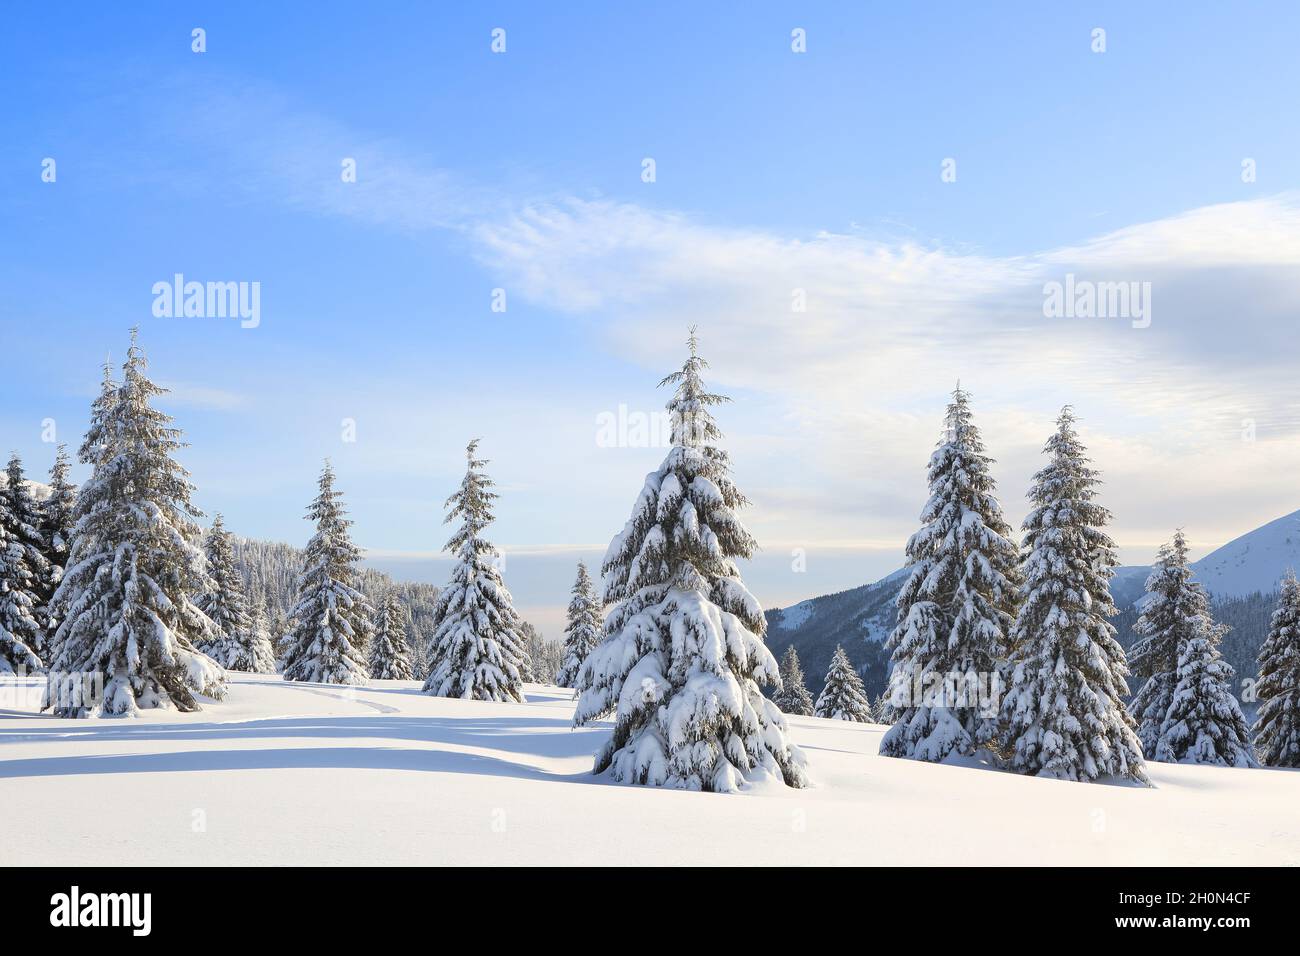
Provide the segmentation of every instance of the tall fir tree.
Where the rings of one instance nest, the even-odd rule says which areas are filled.
[[[409,646],[406,638],[407,624],[405,613],[395,591],[389,591],[375,621],[375,633],[370,645],[369,666],[371,678],[381,680],[408,680],[412,678]]]
[[[268,623],[271,645],[273,650],[276,672],[282,672],[287,667],[288,661],[293,648],[293,634],[289,619],[282,610],[277,607],[268,612]]]
[[[842,646],[837,645],[825,679],[825,685],[817,700],[815,707],[815,717],[867,723],[873,720],[873,708],[861,679]]]
[[[166,391],[148,380],[146,359],[133,331],[121,385],[114,386],[106,373],[105,387],[92,409],[92,422],[83,446],[83,460],[95,470],[78,495],[68,566],[53,600],[60,623],[54,639],[59,651],[53,663],[44,705],[60,716],[87,716],[95,702],[72,688],[86,686],[65,680],[66,675],[103,675],[104,685],[98,712],[104,716],[134,715],[141,709],[172,706],[185,712],[201,709],[195,692],[214,698],[223,696],[224,672],[196,646],[211,636],[213,624],[195,602],[212,584],[206,572],[189,475],[171,456],[185,446],[170,417],[152,407],[152,400]]]
[[[529,623],[520,619],[518,627],[518,632],[521,639],[521,650],[518,662],[518,667],[521,683],[536,683],[543,679],[537,672],[536,666],[539,656],[536,652],[540,649],[542,639],[540,633]]]
[[[1253,729],[1257,754],[1262,764],[1278,767],[1300,767],[1300,586],[1293,571],[1289,569],[1282,581],[1277,606],[1273,613],[1269,632],[1258,654],[1259,668],[1256,690],[1259,703],[1257,719]]]
[[[439,593],[435,614],[438,624],[434,634],[430,673],[424,685],[424,693],[435,696],[498,701],[524,701],[522,685],[529,662],[522,625],[499,571],[499,552],[482,534],[494,519],[491,503],[499,497],[492,489],[494,481],[482,471],[487,461],[477,457],[477,438],[467,445],[467,470],[460,486],[445,502],[448,512],[444,524],[460,519],[461,525],[444,547],[457,558],[449,584]]]
[[[107,359],[103,366],[100,392],[91,404],[89,425],[78,450],[78,459],[81,463],[96,466],[110,455],[109,415],[116,400],[118,387],[112,376],[112,365]],[[46,616],[53,624],[52,629],[47,629],[46,640],[50,662],[57,661],[61,648],[57,645],[63,630],[59,627],[67,611],[59,599],[59,589],[57,585],[46,606]],[[76,528],[80,515],[86,510],[83,489],[71,498],[72,511],[64,517],[66,532],[63,537],[66,554],[59,582],[60,586],[71,565]],[[96,494],[103,495],[103,489],[99,489]]]
[[[875,723],[888,725],[893,723],[895,718],[894,710],[889,702],[889,696],[887,691],[882,691],[874,700],[872,709],[873,719]]]
[[[368,678],[364,654],[371,635],[373,610],[356,586],[361,552],[350,539],[350,525],[340,492],[334,486],[335,474],[327,460],[318,481],[318,492],[305,517],[316,524],[316,531],[305,549],[298,589],[298,600],[292,612],[284,676],[286,680],[349,685],[365,684]]]
[[[906,551],[911,572],[897,599],[897,624],[886,645],[893,652],[888,692],[895,722],[882,739],[880,754],[932,761],[971,754],[997,734],[996,719],[990,714],[987,700],[1000,690],[999,662],[1007,651],[1007,638],[1017,607],[1018,551],[997,499],[988,457],[970,407],[969,394],[958,386],[946,413],[944,436],[927,466],[930,497],[921,514],[922,527],[909,540]]]
[[[416,637],[413,643],[414,650],[413,670],[415,679],[424,682],[428,680],[433,668],[435,657],[434,641],[436,637],[438,622],[435,615],[430,627],[422,630]]]
[[[1163,545],[1145,585],[1146,595],[1141,604],[1142,610],[1133,629],[1138,638],[1130,648],[1129,658],[1133,672],[1145,681],[1127,707],[1137,724],[1137,733],[1145,754],[1154,759],[1165,720],[1173,701],[1182,649],[1210,615],[1207,597],[1200,585],[1192,580],[1185,537],[1180,528],[1169,544]]]
[[[805,758],[788,740],[784,715],[760,691],[760,684],[780,684],[778,665],[764,643],[765,621],[761,606],[743,583],[735,559],[751,556],[757,545],[735,512],[747,502],[731,479],[728,455],[716,444],[722,436],[708,409],[727,400],[706,390],[700,374],[708,366],[697,353],[697,341],[692,328],[686,364],[660,382],[675,388],[669,403],[673,446],[658,470],[648,475],[628,523],[610,544],[603,563],[604,603],[613,605],[605,621],[605,636],[583,665],[574,724],[583,725],[614,712],[614,732],[596,757],[594,770],[622,782],[711,791],[731,791],[758,777],[774,778],[796,788],[807,785]]]
[[[5,672],[40,669],[45,651],[44,603],[41,592],[43,583],[49,576],[49,564],[43,552],[39,512],[27,485],[19,456],[14,452],[5,471],[6,481],[0,488],[0,625],[0,668]]]
[[[772,700],[785,715],[814,716],[814,702],[807,688],[804,673],[796,650],[792,644],[786,650],[780,659],[779,668],[781,687],[773,696]]]
[[[1217,765],[1231,767],[1256,767],[1245,720],[1231,687],[1234,670],[1222,657],[1217,646],[1228,627],[1216,623],[1207,615],[1199,618],[1190,636],[1180,647],[1178,670],[1172,702],[1161,729],[1153,758],[1158,761]]]
[[[251,629],[252,619],[245,594],[243,579],[235,563],[230,532],[226,530],[222,516],[216,513],[205,543],[208,571],[213,583],[212,588],[199,599],[199,606],[213,622],[214,632],[209,640],[200,645],[200,649],[228,669],[240,671],[253,671],[256,666]]]
[[[533,676],[524,678],[526,682],[551,683],[563,664],[564,646],[561,641],[550,641],[530,622],[521,620],[521,632],[524,637],[525,647],[525,658],[528,663],[529,671]]]
[[[277,662],[275,652],[267,622],[268,618],[264,602],[258,601],[253,606],[250,616],[250,626],[248,631],[247,658],[239,661],[249,666],[232,668],[254,673],[273,674],[277,669]]]
[[[1128,694],[1126,658],[1108,618],[1116,613],[1109,586],[1117,561],[1114,543],[1103,530],[1111,514],[1095,500],[1100,478],[1090,464],[1076,430],[1072,412],[1067,406],[1058,417],[1057,430],[1044,447],[1050,463],[1036,474],[1029,495],[1033,508],[1024,523],[1026,553],[1021,606],[1011,635],[1012,647],[1008,663],[1009,683],[1001,708],[1005,725],[1002,749],[1012,769],[1023,773],[1076,781],[1115,777],[1147,782],[1142,750],[1121,699]]]
[[[563,661],[554,679],[558,686],[566,688],[577,688],[580,668],[593,649],[601,640],[603,627],[602,610],[587,568],[584,562],[578,561],[577,577],[571,593],[571,599],[567,611],[567,624],[565,632]]]
[[[58,621],[53,606],[53,596],[67,568],[76,504],[76,489],[68,481],[69,463],[66,445],[58,444],[55,460],[49,475],[50,494],[41,504],[41,534],[48,571],[42,582],[40,601],[43,612],[42,623],[47,639],[46,653],[51,661],[56,655],[56,649],[53,645],[53,636],[56,632]]]
[[[0,674],[27,673],[38,670],[43,666],[35,648],[41,645],[41,628],[36,616],[38,610],[32,597],[34,577],[23,559],[24,550],[20,543],[13,541],[7,528],[7,505],[0,497]]]

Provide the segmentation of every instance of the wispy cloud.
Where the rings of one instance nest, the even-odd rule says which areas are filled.
[[[242,88],[209,98],[203,135],[221,151],[242,187],[314,213],[410,232],[451,231],[511,295],[591,326],[611,351],[659,371],[676,363],[685,326],[700,323],[719,384],[773,396],[783,410],[762,463],[772,499],[785,503],[769,534],[778,539],[836,537],[823,514],[827,496],[879,510],[879,525],[887,536],[913,521],[898,502],[915,499],[919,469],[933,440],[944,394],[959,377],[976,391],[979,411],[1010,489],[1025,487],[1057,406],[1076,404],[1110,485],[1122,535],[1155,540],[1197,501],[1210,501],[1225,534],[1299,505],[1291,486],[1276,478],[1300,467],[1300,402],[1295,385],[1295,316],[1300,313],[1300,196],[1285,194],[1206,206],[1054,248],[1007,256],[917,239],[900,229],[893,238],[829,231],[798,235],[769,228],[712,223],[689,213],[608,198],[518,196],[315,114],[269,92]],[[1043,285],[1072,275],[1091,280],[1151,283],[1151,325],[1140,329],[1124,318],[1046,318]],[[364,174],[354,186],[338,185],[338,161],[353,156]],[[1176,480],[1179,497],[1161,487]]]
[[[192,383],[171,381],[158,383],[168,391],[159,401],[165,405],[177,405],[215,411],[230,411],[249,407],[250,401],[246,395],[214,387]]]

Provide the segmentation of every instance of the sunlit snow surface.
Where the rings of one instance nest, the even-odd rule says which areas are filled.
[[[422,697],[415,682],[381,682],[359,689],[284,683],[276,676],[235,676],[226,702],[206,704],[203,713],[152,712],[139,719],[66,721],[35,715],[40,700],[30,684],[0,678],[0,805],[21,808],[22,825],[0,839],[0,866],[27,864],[1000,864],[1300,864],[1300,772],[1148,765],[1156,789],[1028,779],[976,766],[937,766],[876,756],[882,727],[807,718],[791,718],[794,740],[804,748],[817,787],[797,792],[769,784],[735,796],[689,793],[611,784],[589,774],[591,757],[609,726],[571,731],[569,693],[529,684],[527,704],[494,704]]]

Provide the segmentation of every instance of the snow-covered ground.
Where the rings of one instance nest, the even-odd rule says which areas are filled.
[[[413,682],[383,682],[359,689],[283,683],[278,677],[235,676],[228,699],[197,714],[150,713],[140,719],[71,721],[38,716],[32,685],[0,679],[0,805],[12,811],[0,848],[0,865],[265,864],[1237,864],[1300,864],[1300,771],[1223,769],[1150,764],[1155,789],[1036,780],[976,767],[936,766],[876,756],[882,727],[793,717],[793,736],[807,754],[816,789],[796,791],[770,786],[737,795],[697,794],[609,784],[590,775],[591,755],[609,728],[571,730],[568,692],[529,684],[527,704],[491,704],[424,697]]]

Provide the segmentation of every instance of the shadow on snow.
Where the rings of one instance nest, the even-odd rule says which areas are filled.
[[[591,757],[607,729],[571,730],[568,720],[542,717],[496,718],[465,718],[366,716],[317,716],[273,718],[217,723],[95,723],[84,730],[61,721],[59,727],[0,730],[0,743],[28,743],[61,738],[96,743],[134,745],[150,742],[299,739],[330,741],[366,738],[427,744],[433,746],[408,748],[379,746],[270,748],[259,750],[206,749],[171,753],[84,755],[0,760],[0,779],[88,774],[214,770],[339,768],[384,769],[483,774],[566,782],[594,781],[590,773],[570,774],[552,772],[499,756],[438,749],[437,745],[476,747],[501,753],[544,758]]]

